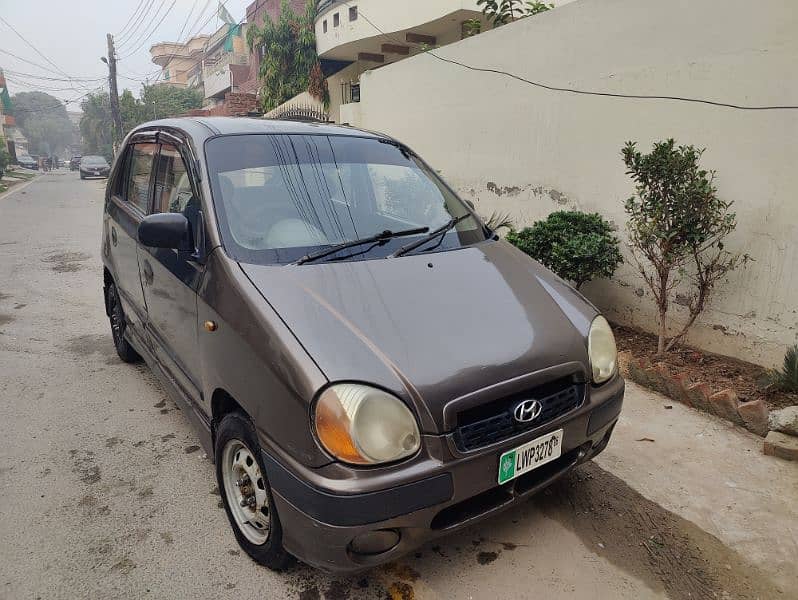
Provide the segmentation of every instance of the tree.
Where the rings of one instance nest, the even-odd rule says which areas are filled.
[[[576,211],[559,211],[550,214],[545,220],[538,221],[531,227],[525,228],[519,232],[511,230],[506,237],[508,241],[549,268],[561,277],[574,283],[577,290],[586,282],[598,277],[611,277],[618,266],[623,262],[619,247],[619,240],[613,235],[611,225],[596,213],[587,213]]]
[[[186,88],[163,84],[144,86],[139,104],[140,110],[136,124],[155,119],[167,118],[185,114],[194,109],[201,108],[203,100],[203,92],[195,88]]]
[[[1,179],[10,161],[10,156],[7,150],[5,138],[0,137],[0,177]]]
[[[107,92],[89,94],[81,103],[82,115],[80,123],[80,128],[84,143],[83,151],[87,154],[101,154],[110,160],[113,153],[112,141],[113,121],[110,109],[110,99]]]
[[[517,20],[523,18],[547,11],[555,7],[553,4],[546,4],[540,1],[518,0],[477,0],[477,5],[482,7],[482,12],[494,28]]]
[[[305,14],[297,15],[292,12],[287,0],[282,0],[280,16],[275,24],[266,14],[262,28],[252,23],[247,32],[247,42],[252,50],[259,48],[263,57],[259,66],[259,77],[261,85],[261,108],[266,112],[276,107],[304,91],[309,91],[326,104],[329,100],[329,94],[316,53],[314,23],[316,8],[316,3],[312,0],[307,1]]]
[[[57,98],[43,92],[21,92],[13,96],[14,113],[18,126],[29,142],[29,149],[32,154],[53,155],[61,152],[72,142],[73,126],[67,114],[65,105]]]
[[[654,143],[651,154],[640,154],[634,142],[628,142],[621,151],[627,171],[635,183],[637,194],[626,201],[625,209],[630,218],[627,225],[632,252],[640,273],[655,299],[658,310],[658,354],[667,352],[682,339],[705,307],[715,286],[725,275],[750,259],[748,255],[733,254],[726,250],[724,240],[736,227],[736,214],[729,212],[732,203],[719,198],[714,184],[715,172],[701,169],[699,162],[704,151],[689,145],[676,146],[674,139]],[[679,300],[688,310],[688,319],[678,333],[668,340],[668,310],[675,291],[683,283],[689,284],[689,292]]]
[[[120,111],[125,134],[141,123],[159,118],[167,118],[184,114],[202,105],[203,95],[200,90],[163,85],[144,86],[141,99],[135,98],[130,90],[124,90],[120,97]],[[85,152],[103,155],[110,159],[112,155],[112,137],[113,123],[110,107],[110,99],[107,91],[95,94],[90,94],[81,104],[83,112],[80,127],[86,147]]]

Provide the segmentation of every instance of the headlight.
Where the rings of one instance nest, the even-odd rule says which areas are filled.
[[[617,350],[613,333],[609,324],[603,316],[599,315],[592,322],[588,338],[588,351],[592,372],[593,381],[598,384],[606,381],[614,375],[617,367]]]
[[[398,460],[414,454],[420,446],[420,434],[414,416],[404,403],[389,393],[366,385],[350,383],[333,384],[321,393],[315,406],[314,423],[319,440],[330,454],[342,461],[353,464],[376,464]]]

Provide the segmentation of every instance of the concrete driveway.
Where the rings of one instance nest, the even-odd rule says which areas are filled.
[[[186,418],[167,397],[146,367],[122,364],[116,356],[102,306],[99,246],[104,181],[80,181],[74,172],[48,172],[30,185],[0,199],[0,520],[0,598],[328,598],[705,598],[795,598],[798,587],[798,468],[760,453],[761,439],[630,384],[626,407],[612,444],[595,464],[587,464],[526,504],[476,527],[432,544],[398,562],[352,578],[331,577],[300,565],[287,574],[276,574],[256,565],[238,549],[222,510],[212,468]]]

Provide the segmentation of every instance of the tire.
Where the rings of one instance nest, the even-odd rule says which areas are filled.
[[[86,179],[85,178],[81,173],[80,178],[82,180]]]
[[[261,457],[261,452],[252,422],[244,415],[239,413],[230,413],[223,418],[217,429],[215,447],[216,476],[225,511],[239,545],[254,561],[275,571],[283,571],[292,565],[295,559],[282,546],[282,529]],[[252,498],[253,505],[241,507],[243,498]],[[250,479],[248,483],[240,485],[246,476]]]
[[[108,309],[109,317],[114,345],[119,357],[123,362],[130,363],[140,362],[141,357],[125,338],[126,321],[122,306],[114,283],[113,282],[108,285],[106,292],[106,305]]]

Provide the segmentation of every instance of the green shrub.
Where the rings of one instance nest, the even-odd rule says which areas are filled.
[[[10,161],[10,156],[6,148],[6,143],[4,138],[0,136],[0,178],[3,175]]]
[[[550,214],[545,220],[539,221],[530,227],[508,233],[506,239],[531,257],[536,259],[561,277],[574,283],[577,289],[586,282],[598,277],[610,277],[623,261],[619,247],[619,240],[613,235],[611,225],[596,213],[587,213],[576,211],[560,211]]]
[[[769,371],[766,378],[769,387],[781,391],[798,393],[798,344],[788,349],[785,355],[782,369]]]

